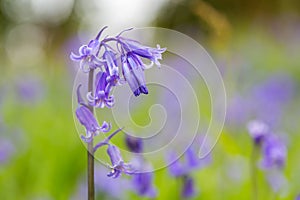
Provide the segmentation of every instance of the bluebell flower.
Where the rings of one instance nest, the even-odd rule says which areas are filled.
[[[157,60],[161,60],[162,58],[162,52],[163,54],[166,50],[166,48],[160,48],[159,44],[158,46],[157,44],[157,48],[153,48],[146,46],[143,45],[137,41],[126,38],[120,37],[118,38],[122,41],[124,49],[128,52],[131,52],[139,56],[146,58],[150,60],[157,65],[160,66],[160,62]]]
[[[139,58],[134,54],[129,52],[124,56],[122,56],[122,69],[123,75],[125,79],[128,83],[135,96],[139,96],[141,93],[148,94],[148,90],[146,86],[145,79],[145,77],[143,69],[143,64],[140,58]]]
[[[185,176],[183,177],[183,181],[182,194],[181,192],[182,197],[186,198],[190,198],[194,196],[196,194],[194,182],[193,178],[189,176]]]
[[[172,163],[168,167],[170,174],[174,177],[178,179],[183,181],[183,184],[181,190],[181,194],[183,198],[186,198],[193,197],[196,193],[194,185],[194,181],[191,176],[191,173],[195,170],[199,169],[211,163],[211,155],[209,154],[204,158],[199,159],[197,152],[194,145],[200,143],[202,143],[203,138],[199,137],[200,138],[196,138],[191,146],[190,145],[179,160],[178,156],[173,152],[168,155],[167,159],[168,163]],[[208,148],[205,145],[204,148]]]
[[[270,129],[268,125],[260,121],[256,120],[249,122],[247,127],[248,129],[248,131],[254,142],[257,145],[261,144],[263,140],[267,137],[267,135],[271,134],[271,133]]]
[[[177,157],[178,156],[174,153],[169,154],[168,159],[169,162],[175,161],[169,166],[169,171],[172,176],[177,177],[187,175],[193,171],[194,170],[198,169],[207,165],[211,162],[211,155],[207,155],[205,158],[199,159],[196,152],[195,151],[192,147],[189,147],[186,151],[183,156],[183,160],[182,161],[179,159],[175,160]]]
[[[110,158],[112,166],[111,167],[111,172],[108,173],[107,176],[115,178],[119,177],[122,173],[128,174],[132,174],[133,172],[132,166],[131,165],[124,162],[122,158],[119,150],[116,146],[109,144],[108,145],[107,152]]]
[[[287,155],[287,150],[285,145],[282,140],[278,137],[274,135],[271,135],[265,139],[265,141],[262,146],[263,156],[262,160],[261,165],[263,169],[280,168],[282,168],[285,164],[286,159]]]
[[[99,125],[93,114],[87,106],[88,105],[85,105],[82,98],[81,99],[80,90],[81,85],[79,85],[77,89],[77,92],[78,102],[80,106],[76,109],[76,116],[80,123],[85,127],[86,131],[86,136],[83,136],[82,134],[81,138],[86,142],[91,142],[94,136],[99,134],[99,132],[106,132],[110,131],[111,127],[112,126],[108,123],[104,121],[101,127]]]
[[[131,152],[137,153],[141,153],[143,150],[143,142],[141,138],[134,137],[129,135],[126,135],[125,141],[127,146]]]
[[[111,170],[107,175],[108,177],[117,178],[123,173],[131,175],[134,171],[134,169],[132,165],[124,162],[119,149],[114,145],[110,144],[110,140],[118,133],[123,129],[118,129],[107,137],[107,138],[100,142],[95,145],[93,150],[96,152],[98,148],[108,145],[107,152],[107,153],[110,159],[112,165],[108,166],[112,169]]]
[[[134,189],[139,195],[147,197],[152,198],[156,197],[157,193],[156,190],[153,185],[153,174],[150,172],[147,172],[143,173],[137,173],[133,174],[132,181]]]
[[[80,69],[84,72],[88,72],[92,69],[96,69],[96,68],[101,66],[105,63],[103,61],[98,58],[98,56],[101,46],[101,42],[99,42],[99,39],[102,33],[107,27],[106,25],[105,27],[101,29],[95,39],[91,40],[88,45],[82,45],[79,49],[79,55],[77,55],[72,52],[71,51],[70,58],[71,60],[75,61],[80,62]]]
[[[114,86],[118,83],[119,77],[119,67],[118,69],[117,64],[116,53],[112,51],[108,50],[106,50],[103,55],[104,64],[106,71],[109,75],[107,79],[108,82],[113,86]]]
[[[112,85],[107,81],[108,75],[106,72],[101,72],[101,71],[97,74],[95,83],[96,85],[95,89],[95,93],[93,96],[91,92],[90,92],[87,94],[87,98],[89,102],[92,106],[103,108],[105,106],[107,106],[109,108],[111,108],[114,104],[114,98],[113,96],[109,94],[111,90]]]
[[[182,164],[178,158],[177,160],[176,160],[170,165],[168,167],[170,174],[175,177],[179,177],[184,175],[188,172],[186,167],[183,163]],[[172,162],[173,160],[177,158],[177,155],[174,153],[172,153],[168,155],[168,161]]]
[[[84,72],[88,72],[91,70],[89,69],[94,69],[103,65],[103,61],[99,59],[97,55],[99,51],[100,43],[98,40],[91,40],[88,45],[82,45],[79,49],[79,55],[74,54],[73,52],[71,53],[70,58],[74,61],[79,61],[80,63],[80,69]]]

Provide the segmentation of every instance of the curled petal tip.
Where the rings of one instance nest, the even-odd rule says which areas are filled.
[[[70,56],[69,56],[71,60],[76,61],[80,61],[82,58],[82,56],[74,54],[75,53],[71,52]]]

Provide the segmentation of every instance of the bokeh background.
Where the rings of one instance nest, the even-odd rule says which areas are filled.
[[[299,121],[300,115],[299,102],[300,70],[300,2],[295,0],[247,0],[243,1],[235,0],[127,0],[64,0],[0,0],[0,199],[7,200],[29,199],[44,200],[86,199],[86,152],[74,125],[72,105],[72,89],[78,65],[69,60],[70,51],[76,51],[80,45],[87,42],[105,25],[109,26],[109,32],[115,33],[125,28],[134,27],[156,26],[175,29],[188,35],[203,45],[216,62],[223,77],[227,93],[228,103],[226,123],[219,141],[212,154],[212,159],[209,165],[193,173],[198,194],[193,199],[250,199],[252,195],[251,175],[249,167],[252,143],[246,127],[249,120],[259,119],[265,122],[283,138],[288,150],[287,162],[283,172],[284,176],[283,187],[274,193],[262,171],[258,169],[258,181],[259,199],[295,199],[300,192],[300,148]],[[98,199],[141,199],[130,188],[127,177],[115,181],[106,177],[107,169],[96,163],[96,186]],[[155,172],[154,182],[158,192],[158,199],[181,198],[178,193],[180,185],[165,169]]]

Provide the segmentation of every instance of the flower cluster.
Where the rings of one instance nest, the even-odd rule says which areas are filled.
[[[267,172],[267,178],[270,185],[276,193],[284,185],[286,181],[281,171],[285,165],[287,154],[287,150],[286,146],[282,140],[278,136],[273,133],[268,125],[260,121],[256,120],[248,123],[248,131],[254,142],[254,148],[258,148],[261,150],[262,158],[260,163],[260,167]]]
[[[107,37],[100,39],[102,32],[108,27],[104,27],[98,34],[95,39],[92,40],[86,45],[81,46],[78,50],[79,54],[71,53],[70,58],[74,61],[80,62],[80,69],[85,73],[90,73],[89,76],[93,79],[94,72],[97,73],[95,80],[92,84],[94,84],[94,90],[92,90],[89,83],[89,90],[86,95],[88,103],[84,101],[80,93],[81,83],[77,88],[77,95],[78,107],[76,110],[76,116],[78,120],[86,129],[86,135],[81,136],[82,140],[92,145],[93,138],[101,132],[106,133],[111,130],[111,124],[104,121],[100,126],[93,114],[94,107],[101,108],[107,107],[111,108],[115,102],[113,95],[111,93],[113,88],[127,81],[135,97],[141,94],[148,94],[148,90],[146,86],[144,71],[148,66],[144,64],[142,58],[149,60],[157,65],[161,65],[158,60],[162,59],[162,53],[166,51],[166,48],[160,48],[159,45],[155,48],[148,47],[141,44],[137,41],[126,38],[121,36],[124,31],[114,37]],[[118,129],[101,142],[95,145],[93,154],[99,147],[107,146],[107,153],[111,161],[111,170],[107,175],[114,178],[119,177],[122,173],[131,174],[134,172],[132,165],[124,162],[119,149],[114,145],[110,143],[110,139],[122,129]],[[145,183],[149,178],[147,174],[147,179],[143,175],[138,179]],[[114,47],[110,43],[115,43]]]
[[[84,45],[79,48],[79,55],[72,52],[70,56],[72,60],[80,62],[80,69],[84,72],[89,72],[90,70],[99,69],[96,81],[96,89],[93,95],[88,93],[88,99],[92,106],[103,107],[105,106],[110,107],[114,104],[113,96],[110,96],[111,89],[118,84],[120,84],[125,80],[129,85],[135,96],[139,96],[141,93],[148,94],[148,90],[146,86],[144,70],[150,66],[143,63],[142,58],[147,59],[159,66],[159,62],[162,58],[162,53],[166,52],[166,48],[161,48],[158,44],[156,49],[143,45],[137,41],[127,38],[121,36],[123,32],[114,37],[107,37],[100,41],[100,37],[102,33],[107,27],[104,27],[99,33],[95,39],[90,41],[88,45]],[[115,48],[108,43],[115,42]]]
[[[285,145],[281,139],[276,135],[272,132],[268,125],[260,121],[256,120],[248,123],[248,131],[254,142],[256,146],[262,147],[261,148],[263,157],[261,162],[261,166],[263,169],[280,168],[284,167],[286,159],[287,154],[287,150]]]
[[[199,159],[197,156],[195,149],[193,149],[191,145],[186,151],[184,155],[182,156],[183,162],[180,162],[180,159],[177,159],[177,155],[174,153],[169,154],[168,159],[169,162],[173,162],[169,167],[169,171],[170,173],[173,177],[181,179],[183,182],[182,190],[181,191],[181,195],[183,198],[187,198],[195,196],[197,191],[196,191],[194,183],[194,179],[192,178],[191,173],[195,170],[205,166],[211,162],[211,157],[212,156],[208,155],[203,159]]]

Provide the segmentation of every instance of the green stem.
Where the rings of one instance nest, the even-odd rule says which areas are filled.
[[[94,157],[93,144],[93,140],[89,143],[88,144],[88,149],[87,153],[88,159],[88,169],[87,173],[88,177],[88,200],[94,200],[95,198],[94,179]],[[93,91],[93,83],[94,71],[92,68],[89,73],[88,80],[88,91],[91,92]],[[91,106],[89,106],[90,111],[93,113],[94,113],[94,108]]]
[[[258,194],[257,177],[257,168],[256,164],[257,162],[257,158],[258,148],[256,144],[253,144],[253,147],[251,155],[250,165],[252,185],[252,198],[253,200],[257,200],[258,198]]]

